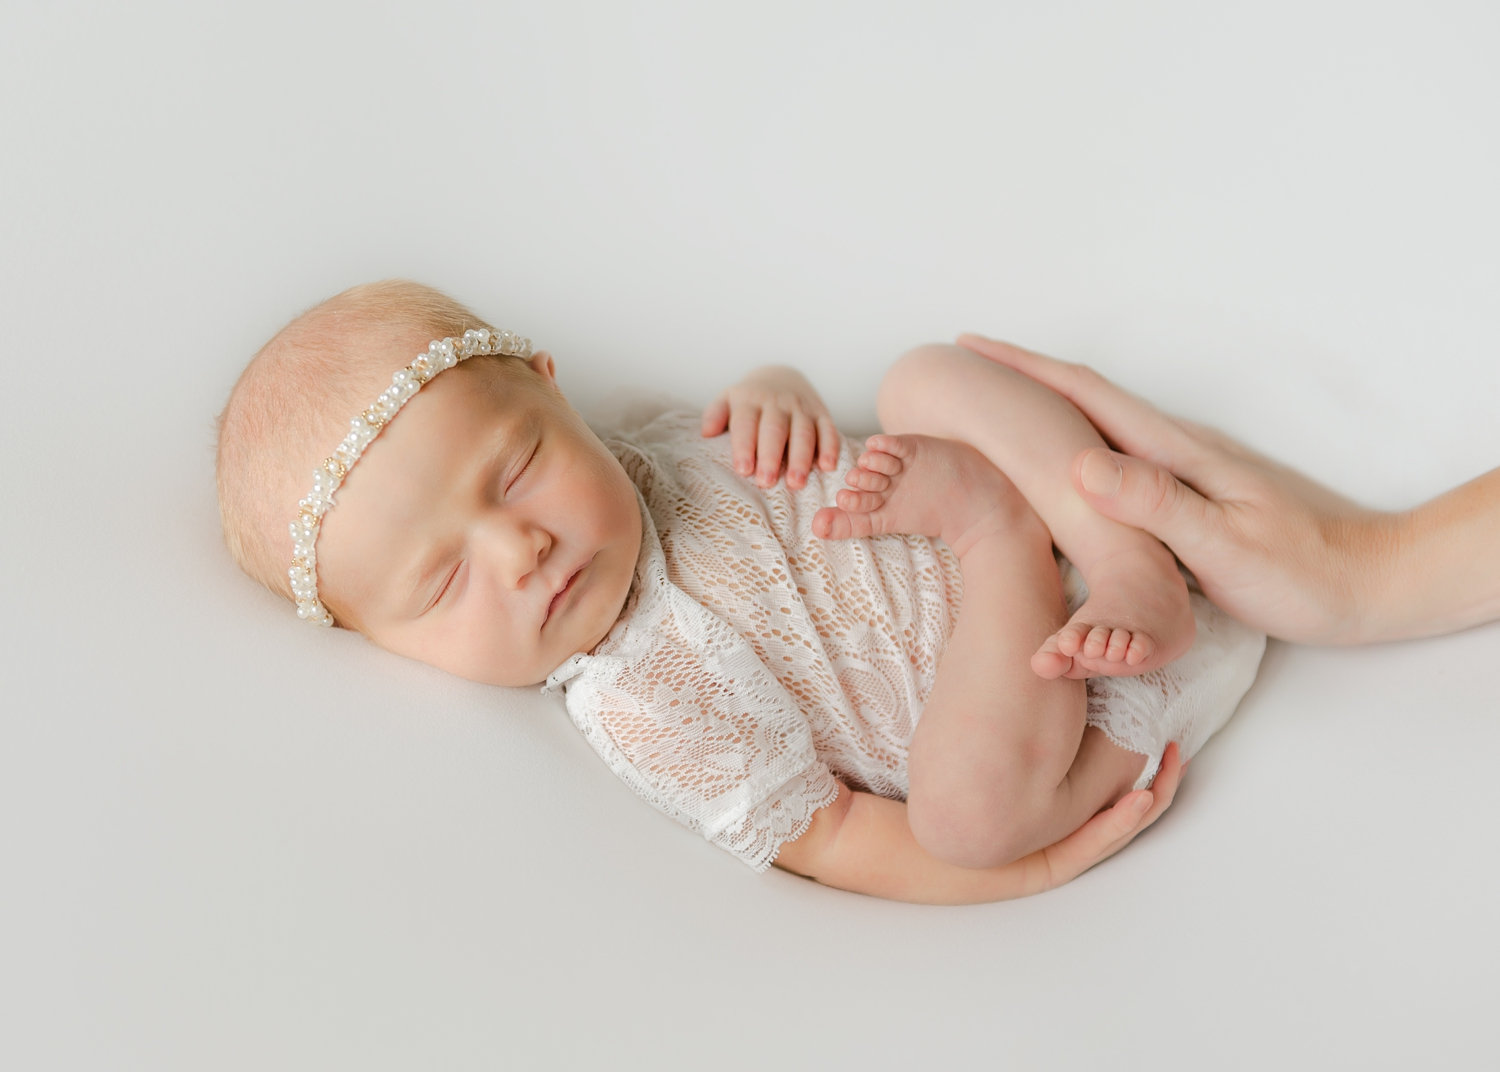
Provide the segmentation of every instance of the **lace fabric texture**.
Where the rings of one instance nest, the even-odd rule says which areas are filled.
[[[805,489],[759,489],[733,472],[727,438],[701,439],[696,415],[668,413],[627,436],[607,441],[640,492],[645,532],[635,582],[620,621],[592,654],[574,656],[548,679],[548,689],[564,686],[569,715],[607,765],[649,803],[761,871],[771,864],[782,844],[801,835],[817,810],[834,800],[839,783],[897,799],[906,797],[907,744],[935,680],[937,665],[962,603],[962,576],[956,556],[940,542],[910,535],[825,543],[810,533],[815,510],[832,503],[858,447],[846,442],[838,472],[811,474]],[[1143,780],[1149,780],[1168,737],[1156,738],[1169,711],[1179,723],[1222,724],[1253,676],[1263,638],[1253,645],[1234,622],[1209,619],[1250,674],[1235,688],[1214,669],[1221,651],[1194,652],[1152,676],[1089,683],[1089,714],[1120,744],[1149,756]],[[1075,570],[1069,594],[1082,599]],[[1193,674],[1216,680],[1201,689]]]

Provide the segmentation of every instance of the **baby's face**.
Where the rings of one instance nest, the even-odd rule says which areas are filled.
[[[556,389],[551,357],[543,352],[529,360],[530,371],[516,363],[474,359],[434,378],[402,409],[351,470],[322,526],[317,549],[320,589],[335,614],[381,646],[473,680],[506,686],[540,683],[569,656],[596,647],[618,618],[631,584],[641,539],[641,521],[635,492],[623,469]]]

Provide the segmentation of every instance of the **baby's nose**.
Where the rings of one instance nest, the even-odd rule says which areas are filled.
[[[552,538],[545,528],[529,520],[499,517],[486,519],[475,536],[477,548],[493,563],[497,578],[502,584],[512,588],[520,587],[545,559],[552,546]]]

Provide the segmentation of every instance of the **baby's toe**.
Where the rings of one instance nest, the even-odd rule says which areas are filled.
[[[880,452],[894,457],[898,463],[912,459],[916,455],[918,437],[878,433],[867,438],[865,445],[867,449]]]
[[[1130,630],[1118,627],[1111,630],[1104,654],[1104,658],[1111,662],[1122,662],[1126,660],[1133,640],[1133,635]]]
[[[1048,642],[1055,644],[1057,650],[1063,655],[1070,658],[1077,656],[1081,653],[1089,631],[1089,626],[1070,623],[1057,632]]]
[[[842,489],[837,493],[836,500],[840,508],[851,513],[869,513],[878,509],[884,503],[884,497],[876,492],[847,489]]]
[[[903,469],[902,460],[893,455],[879,450],[868,450],[858,457],[857,464],[858,468],[863,469],[889,477],[899,474]]]
[[[852,532],[848,517],[842,510],[832,507],[825,507],[818,510],[813,517],[812,526],[813,533],[821,539],[848,539]]]
[[[1141,664],[1151,657],[1156,651],[1156,646],[1153,640],[1144,634],[1132,634],[1130,639],[1125,657],[1126,663],[1131,666],[1136,666]]]
[[[1058,635],[1048,638],[1032,657],[1030,663],[1033,672],[1043,679],[1052,680],[1065,676],[1072,668],[1073,662],[1072,658],[1061,653],[1058,649]]]
[[[1094,626],[1089,628],[1081,648],[1081,652],[1084,657],[1091,660],[1104,659],[1114,632],[1109,627],[1101,626]]]
[[[845,479],[848,486],[861,490],[871,492],[885,492],[890,486],[890,477],[881,473],[857,467],[849,470]]]

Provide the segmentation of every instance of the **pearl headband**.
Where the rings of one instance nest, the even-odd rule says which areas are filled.
[[[533,354],[530,340],[507,331],[495,333],[483,328],[465,331],[462,337],[450,337],[434,341],[411,364],[395,373],[390,386],[382,392],[373,405],[351,421],[349,432],[331,455],[314,472],[314,482],[309,495],[299,501],[299,516],[289,527],[293,543],[292,565],[288,573],[299,617],[318,625],[333,626],[333,617],[321,601],[318,592],[315,548],[323,518],[334,503],[334,494],[370,443],[420,388],[440,372],[476,355],[502,355],[526,358]]]

